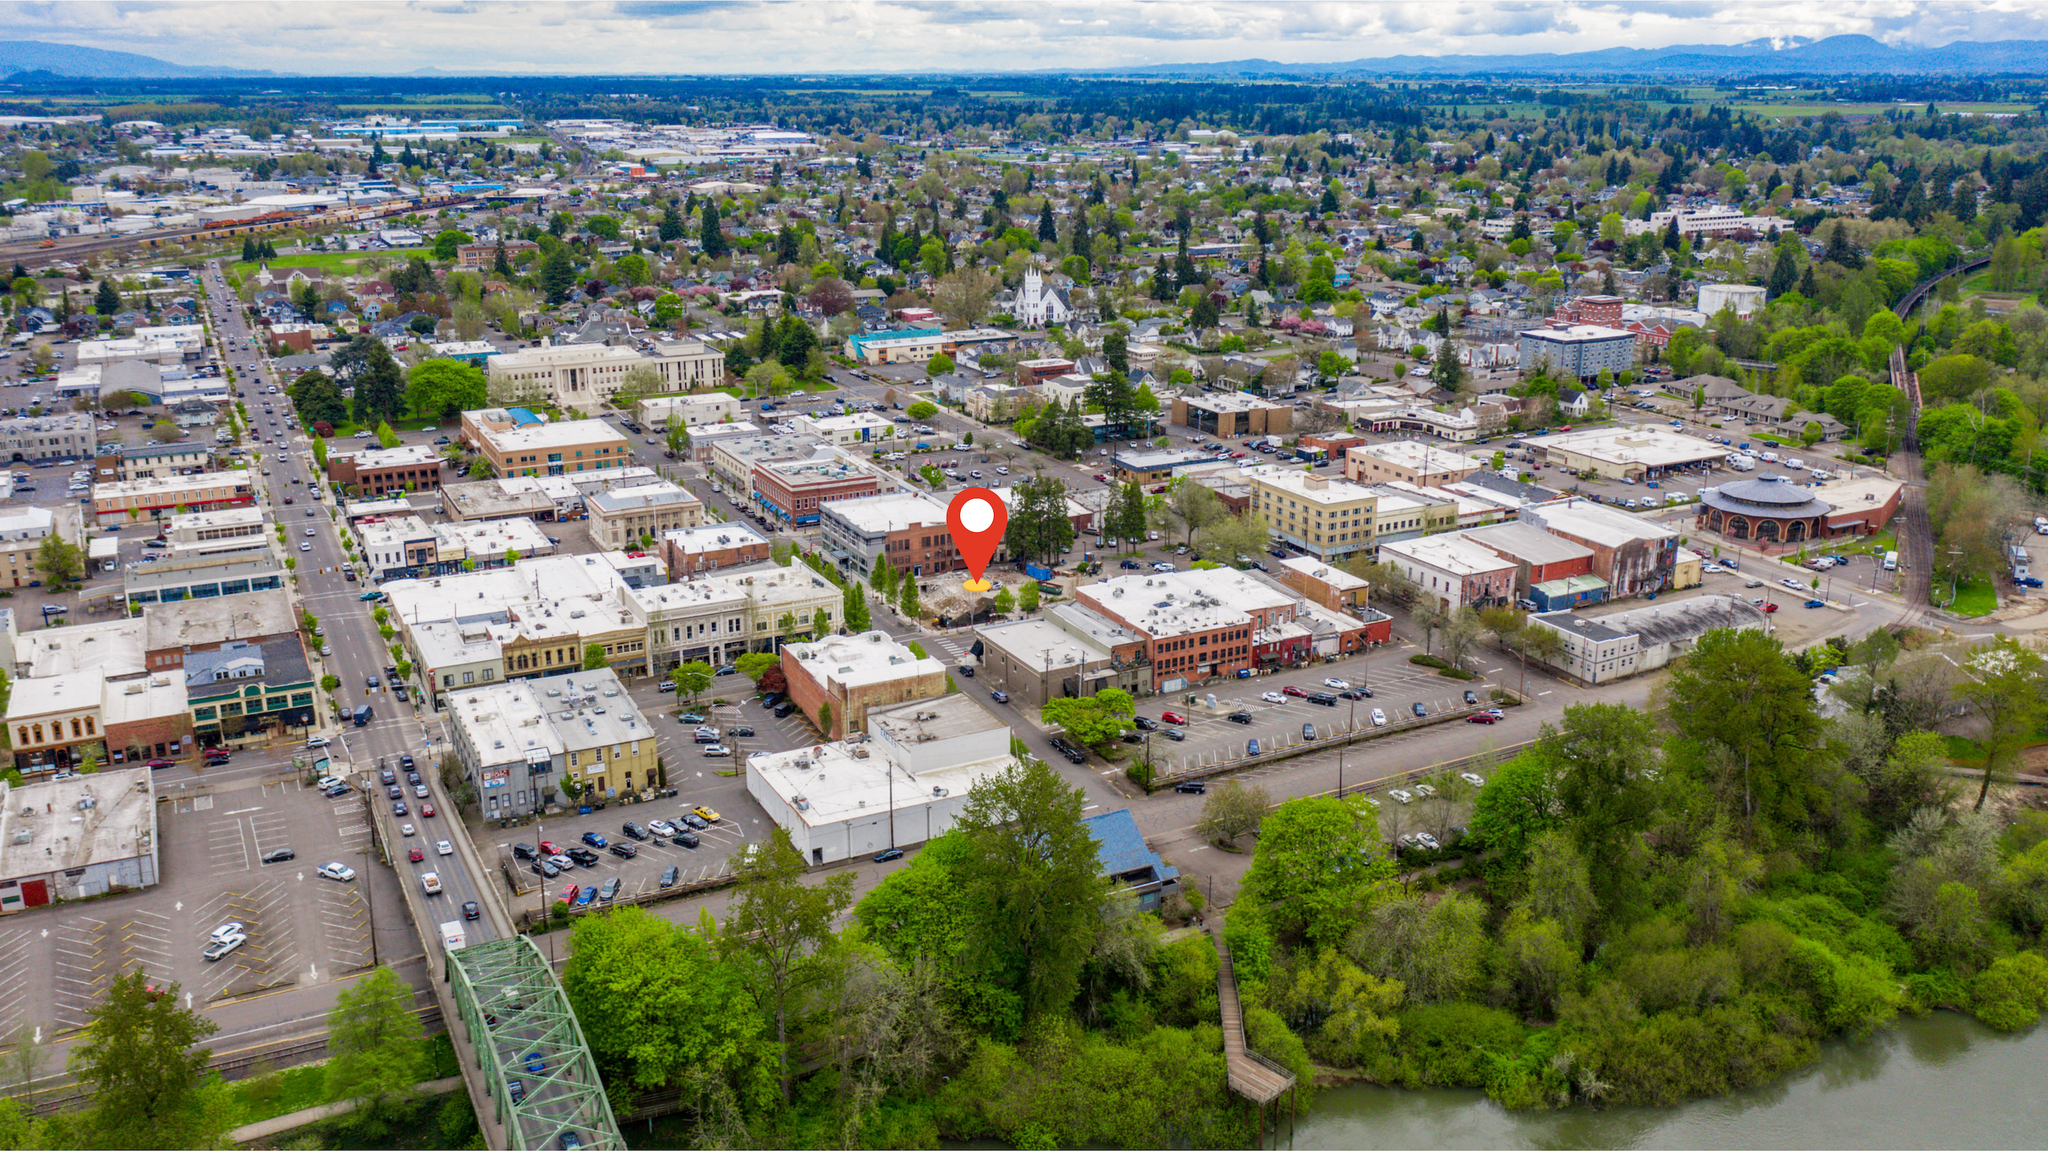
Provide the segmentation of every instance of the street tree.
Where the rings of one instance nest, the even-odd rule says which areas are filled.
[[[1183,536],[1183,542],[1192,544],[1196,534],[1227,518],[1230,513],[1214,489],[1183,477],[1171,485],[1166,496],[1164,511],[1168,521]]]
[[[1088,697],[1066,697],[1048,700],[1041,709],[1041,717],[1048,726],[1059,727],[1079,742],[1091,747],[1106,747],[1119,739],[1135,714],[1135,701],[1122,689],[1108,688]]]
[[[582,658],[582,669],[587,671],[604,669],[607,665],[608,661],[603,644],[591,643],[586,645]]]
[[[771,652],[750,652],[739,655],[734,661],[736,671],[759,684],[765,673],[780,666],[780,656]]]
[[[709,663],[700,660],[684,661],[672,670],[670,678],[675,683],[677,694],[688,697],[693,704],[711,686],[714,680],[714,670]]]
[[[1271,805],[1266,789],[1232,779],[1213,791],[1204,802],[1202,816],[1196,828],[1205,839],[1230,848],[1239,837],[1256,831]]]
[[[1462,669],[1464,663],[1487,629],[1475,611],[1468,607],[1462,607],[1449,613],[1442,626],[1441,637],[1444,658],[1454,669]]]
[[[843,596],[843,614],[848,630],[854,632],[865,632],[871,625],[871,614],[864,585],[855,580],[849,580],[844,589]]]
[[[358,1136],[377,1143],[384,1139],[393,1112],[416,1093],[417,1085],[428,1077],[430,1065],[418,1016],[412,1011],[413,989],[396,976],[390,967],[381,965],[341,993],[328,1015],[328,1061],[325,1068],[328,1101],[355,1099],[361,1102],[348,1121]]]
[[[1053,564],[1072,547],[1076,534],[1066,507],[1066,487],[1061,479],[1041,473],[1014,486],[1005,535],[1005,543],[1010,554],[1021,560],[1041,559]]]
[[[179,1006],[180,990],[176,984],[157,984],[149,973],[139,970],[113,978],[102,1001],[88,1012],[89,1024],[68,1058],[69,1071],[90,1090],[91,1110],[84,1121],[95,1147],[190,1147],[198,1144],[201,1134],[200,1087],[213,1052],[199,1044],[219,1029],[215,1023],[192,1010]]]
[[[1036,581],[1030,581],[1023,584],[1018,596],[1018,610],[1027,614],[1038,611],[1040,603],[1040,595],[1039,586]]]
[[[853,875],[835,875],[815,884],[805,883],[806,861],[779,826],[765,839],[740,855],[735,869],[736,893],[717,937],[720,956],[736,967],[760,1015],[773,1021],[782,1098],[786,1105],[792,1097],[791,1034],[804,1032],[810,1019],[826,1005],[821,992],[830,985],[836,956],[835,919],[853,902]]]

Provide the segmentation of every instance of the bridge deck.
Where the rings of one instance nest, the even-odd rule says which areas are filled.
[[[1291,1088],[1295,1081],[1293,1075],[1250,1050],[1245,1042],[1241,1010],[1230,953],[1220,931],[1212,926],[1210,930],[1219,956],[1218,990],[1229,1089],[1260,1105],[1272,1102]]]

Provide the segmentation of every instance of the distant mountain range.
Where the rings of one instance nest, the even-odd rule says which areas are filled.
[[[1635,76],[1660,78],[1786,75],[1845,75],[1993,73],[2048,73],[2048,41],[1957,42],[1938,47],[1891,47],[1864,35],[1843,35],[1817,40],[1800,39],[1758,40],[1732,45],[1684,45],[1653,49],[1616,48],[1561,54],[1391,56],[1336,63],[1300,64],[1257,59],[1204,64],[1154,65],[1095,72],[1102,75],[1263,76],[1424,75]]]
[[[100,79],[142,79],[259,76],[275,74],[259,70],[183,66],[145,55],[40,41],[0,41],[0,78],[14,77],[26,73],[43,73],[58,77]]]
[[[2048,40],[1960,41],[1939,47],[1891,47],[1865,35],[1845,35],[1816,40],[1799,38],[1763,39],[1732,45],[1683,45],[1652,49],[1612,48],[1586,52],[1432,56],[1402,55],[1329,63],[1293,63],[1255,59],[1220,62],[1144,65],[1112,69],[1044,69],[1040,73],[1102,76],[1273,77],[1496,75],[1561,79],[1569,77],[1638,78],[1665,80],[1785,75],[2048,74]],[[58,77],[114,80],[218,77],[257,77],[290,74],[259,70],[180,65],[146,55],[39,41],[0,41],[0,80],[42,74]],[[433,75],[440,71],[426,67],[410,74]]]

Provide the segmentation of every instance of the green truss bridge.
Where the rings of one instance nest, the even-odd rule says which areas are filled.
[[[583,1034],[548,961],[526,935],[515,935],[447,951],[444,982],[461,1024],[452,1033],[489,1146],[531,1151],[550,1148],[622,1151],[625,1146]]]

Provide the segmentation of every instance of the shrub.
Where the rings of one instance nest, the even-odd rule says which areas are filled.
[[[1998,959],[1973,982],[1972,989],[1972,1011],[1987,1025],[1999,1031],[2016,1031],[2032,1025],[2048,1005],[2048,960],[2036,953],[2024,952]]]

